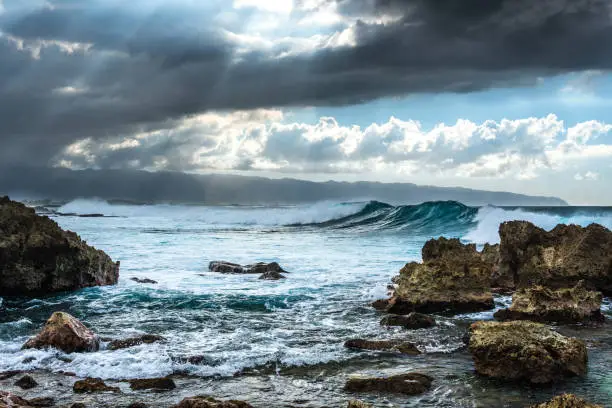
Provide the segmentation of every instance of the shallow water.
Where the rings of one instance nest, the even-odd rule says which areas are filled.
[[[243,398],[258,406],[340,407],[351,397],[341,391],[347,376],[358,374],[383,375],[417,370],[432,374],[435,379],[433,390],[421,397],[357,396],[378,406],[425,407],[522,407],[564,391],[574,391],[596,402],[607,403],[612,396],[612,331],[609,324],[601,328],[560,328],[589,341],[589,375],[549,388],[529,388],[500,384],[476,376],[462,340],[466,327],[475,320],[492,318],[493,312],[439,318],[435,328],[413,331],[379,326],[380,315],[369,306],[370,301],[385,297],[387,283],[407,261],[420,260],[420,249],[427,239],[441,235],[461,237],[479,243],[494,239],[500,221],[517,218],[529,219],[549,229],[559,222],[612,224],[612,209],[576,209],[572,212],[490,208],[474,209],[455,203],[440,203],[423,207],[388,208],[378,203],[369,209],[365,203],[321,203],[314,206],[265,208],[259,207],[112,206],[103,202],[79,201],[65,205],[60,212],[82,214],[101,213],[110,217],[53,216],[62,227],[78,232],[89,243],[121,261],[121,277],[118,286],[87,289],[40,299],[3,299],[0,308],[0,370],[34,370],[52,381],[62,371],[114,380],[177,375],[180,391],[167,396],[156,395],[156,406],[168,406],[182,396],[206,393],[221,397]],[[104,338],[122,338],[143,332],[163,335],[168,341],[121,350],[65,356],[58,352],[19,349],[28,337],[35,333],[54,310],[72,313]],[[274,282],[259,280],[257,275],[224,275],[207,272],[208,262],[221,259],[237,262],[277,261],[290,272],[285,280]],[[346,350],[343,341],[355,337],[410,339],[427,353],[416,357]],[[134,277],[155,279],[158,285],[142,285],[129,280]],[[195,365],[180,360],[190,356],[205,356],[203,363]],[[509,304],[508,296],[496,299],[499,307]],[[612,318],[608,299],[605,313]]]

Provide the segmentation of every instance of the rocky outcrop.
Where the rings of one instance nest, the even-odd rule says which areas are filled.
[[[550,401],[542,404],[534,405],[530,408],[604,408],[599,405],[592,404],[572,394],[564,394],[554,398]]]
[[[47,217],[37,215],[33,209],[11,200],[4,196],[0,201],[0,296],[25,296],[46,294],[53,292],[68,291],[86,287],[116,284],[119,276],[119,266],[107,254],[88,245],[74,232],[62,230],[56,223]]]
[[[574,287],[580,280],[584,280],[588,288],[600,291],[607,295],[612,295],[612,232],[599,224],[592,224],[587,227],[572,225],[557,225],[550,233],[526,221],[513,221],[500,224],[500,274],[512,278],[517,287],[526,288],[536,285],[540,285],[556,288]]]
[[[34,388],[38,386],[38,383],[29,375],[25,375],[14,383],[14,385],[26,390]]]
[[[171,378],[165,377],[160,378],[138,379],[129,380],[130,388],[134,390],[146,390],[150,389],[155,390],[171,390],[177,388],[174,382]]]
[[[440,238],[436,240],[429,240],[422,249],[423,257],[423,263],[410,262],[400,270],[400,275],[393,280],[397,284],[394,295],[389,301],[386,311],[395,314],[407,314],[414,311],[423,313],[446,312],[453,312],[458,313],[492,309],[494,305],[492,294],[490,289],[491,265],[484,262],[475,245],[464,245],[457,239]]]
[[[421,354],[420,350],[412,343],[406,341],[396,340],[374,340],[356,339],[352,339],[345,342],[345,347],[355,349],[381,351],[398,352],[403,354],[414,355]]]
[[[197,396],[195,397],[189,397],[182,400],[179,404],[175,405],[170,408],[253,408],[253,406],[246,402],[233,400],[223,401],[217,400],[209,396]]]
[[[61,350],[67,353],[95,351],[99,350],[99,337],[74,317],[67,313],[61,312],[55,312],[47,321],[42,331],[24,344],[23,349],[34,348],[39,349],[51,347]]]
[[[212,261],[209,265],[209,270],[212,272],[217,272],[227,274],[260,274],[259,279],[266,280],[278,280],[286,278],[282,273],[287,273],[277,262],[265,263],[262,262],[249,265],[241,265],[224,261]]]
[[[397,375],[389,377],[375,378],[350,378],[345,385],[345,391],[352,392],[376,392],[399,393],[409,395],[416,395],[424,393],[430,389],[433,378],[427,375],[418,373],[406,373],[408,374]]]
[[[398,326],[403,327],[407,329],[419,329],[433,327],[436,323],[434,318],[430,316],[423,314],[413,312],[407,315],[387,315],[381,320],[380,324],[384,326]]]
[[[552,289],[541,286],[517,290],[513,295],[513,301],[510,308],[497,311],[494,316],[498,320],[529,320],[539,322],[573,323],[590,321],[597,322],[602,322],[606,319],[600,310],[602,299],[602,293],[587,290],[582,280],[574,288]]]
[[[102,379],[96,378],[88,378],[76,381],[73,386],[73,391],[76,393],[86,393],[109,392],[118,392],[121,390],[117,387],[111,387],[106,385]]]
[[[477,322],[471,325],[469,336],[469,350],[473,357],[476,371],[483,375],[495,378],[514,381],[524,380],[536,384],[553,382],[561,379],[566,376],[585,375],[587,368],[587,351],[585,343],[578,339],[566,337],[553,331],[542,324],[523,321],[513,321],[511,322]]]
[[[138,283],[145,284],[157,284],[158,282],[154,280],[147,278],[142,278],[132,277],[131,280]]]
[[[266,280],[276,280],[285,279],[286,277],[280,273],[276,271],[267,271],[262,274],[259,278],[259,279]]]
[[[136,346],[143,344],[150,344],[166,340],[161,336],[149,334],[145,334],[143,335],[134,337],[120,340],[115,340],[111,341],[108,345],[108,350],[114,350],[123,349]]]

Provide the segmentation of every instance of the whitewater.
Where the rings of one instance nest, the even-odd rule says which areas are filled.
[[[35,299],[0,299],[0,370],[43,370],[51,373],[66,372],[107,379],[151,378],[174,374],[206,380],[206,393],[248,400],[256,406],[340,407],[350,398],[341,389],[348,374],[385,375],[408,371],[425,371],[437,378],[432,391],[416,398],[362,396],[378,406],[419,407],[520,407],[548,398],[561,391],[579,392],[595,402],[606,403],[612,391],[612,335],[610,330],[588,332],[589,328],[563,328],[567,331],[582,330],[601,346],[589,350],[592,362],[587,378],[568,381],[562,388],[524,390],[504,384],[494,384],[476,376],[462,340],[465,330],[472,321],[492,318],[494,311],[456,316],[437,316],[439,324],[433,328],[407,332],[400,328],[384,328],[379,325],[380,316],[368,303],[387,296],[387,284],[406,262],[421,260],[420,249],[428,239],[445,236],[479,244],[499,242],[497,231],[501,221],[528,220],[548,230],[560,223],[586,225],[595,222],[612,229],[612,207],[559,207],[539,208],[469,207],[457,202],[434,202],[410,206],[393,206],[379,202],[328,202],[291,206],[234,206],[136,205],[111,204],[101,200],[77,200],[61,205],[35,208],[122,263],[120,280],[117,286],[92,288]],[[107,340],[147,333],[162,335],[166,342],[113,351],[104,348],[98,353],[67,355],[54,351],[20,349],[26,339],[36,333],[52,312],[60,310],[73,314]],[[289,272],[285,280],[270,282],[248,275],[224,275],[208,272],[209,261],[225,260],[242,264],[277,261]],[[351,351],[342,347],[345,340],[356,337],[375,338],[401,338],[415,343],[426,353],[408,357],[385,353]],[[130,278],[148,278],[159,282],[154,285],[138,284]],[[497,308],[508,306],[511,298],[498,295]],[[604,313],[612,319],[610,300],[604,300]]]

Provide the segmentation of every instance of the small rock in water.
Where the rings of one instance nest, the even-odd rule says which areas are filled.
[[[86,405],[83,403],[75,403],[71,405],[70,408],[86,408]]]
[[[532,406],[531,408],[604,408],[599,405],[592,404],[572,394],[564,394],[556,397],[551,400],[551,401],[537,405]]]
[[[21,373],[22,373],[22,371],[16,370],[9,370],[11,371],[7,371],[0,373],[0,380],[5,380],[9,378],[11,378]]]
[[[136,403],[131,403],[131,404],[126,407],[128,408],[146,408],[150,407],[146,404],[141,402],[134,402]]]
[[[25,375],[20,379],[15,382],[14,385],[19,387],[25,390],[31,389],[36,387],[39,384],[29,375]]]
[[[31,362],[36,361],[36,358],[34,357],[27,357],[22,360],[23,365],[24,364],[27,364]]]
[[[173,380],[164,376],[163,378],[137,379],[129,380],[130,388],[134,390],[144,390],[148,389],[159,390],[171,390],[177,388]]]
[[[96,378],[88,378],[76,381],[73,386],[73,391],[76,393],[83,393],[106,392],[118,392],[121,390],[117,387],[111,387],[106,385],[102,379]]]
[[[285,279],[286,277],[280,273],[275,271],[270,271],[263,273],[259,278],[259,279],[266,280],[276,280]]]
[[[98,336],[79,321],[79,320],[67,313],[61,312],[55,312],[47,321],[42,331],[33,338],[27,341],[22,348],[27,349],[32,348],[41,349],[51,347],[59,349],[67,353],[93,351],[99,350],[99,341]]]
[[[428,328],[433,326],[436,324],[435,319],[430,316],[423,314],[413,312],[407,315],[390,315],[386,316],[381,320],[380,324],[384,326],[400,326],[409,329],[415,329]]]
[[[416,395],[424,393],[430,389],[433,378],[427,375],[419,373],[406,373],[408,374],[397,375],[389,377],[375,378],[350,378],[345,385],[345,390],[349,392],[379,392],[398,393],[410,395]]]
[[[345,342],[344,346],[348,348],[381,351],[399,352],[403,354],[416,355],[421,354],[420,350],[412,343],[406,341],[396,340],[378,340],[352,339]]]
[[[50,397],[38,397],[28,400],[28,402],[29,406],[36,407],[51,407],[55,405],[55,401],[54,398]]]
[[[244,266],[234,263],[223,261],[212,261],[209,265],[209,270],[212,272],[216,272],[228,274],[265,274],[270,272],[279,274],[283,273],[287,273],[277,262],[265,263],[262,262]]]
[[[147,278],[142,278],[132,277],[131,280],[138,283],[145,284],[157,284],[158,282],[154,280]]]
[[[150,344],[166,340],[161,336],[149,334],[143,335],[131,338],[119,340],[114,340],[109,343],[108,348],[110,350],[114,350],[123,349],[143,344]]]
[[[359,400],[352,400],[348,402],[347,408],[372,408],[372,406],[371,405]]]
[[[170,408],[255,408],[248,403],[243,401],[231,400],[226,401],[216,400],[215,398],[207,396],[197,396],[195,397],[189,397],[184,399],[176,405],[175,405]]]

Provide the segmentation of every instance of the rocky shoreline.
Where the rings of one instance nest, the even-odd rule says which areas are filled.
[[[583,227],[559,225],[549,233],[526,222],[515,221],[500,225],[500,245],[487,245],[479,252],[475,245],[444,237],[428,241],[422,249],[422,263],[409,262],[393,280],[392,296],[373,305],[381,314],[381,331],[390,326],[411,330],[425,330],[436,325],[436,318],[428,314],[444,316],[494,309],[494,292],[513,292],[513,305],[496,313],[495,320],[472,323],[466,335],[467,351],[472,355],[475,371],[481,376],[514,383],[555,384],[559,389],[568,378],[584,376],[588,369],[588,348],[582,339],[560,334],[553,325],[602,325],[604,317],[600,310],[603,294],[609,295],[612,287],[612,232],[598,225]],[[75,234],[61,230],[53,221],[35,214],[33,210],[4,198],[0,202],[0,276],[0,295],[28,296],[39,293],[73,290],[89,286],[115,284],[118,279],[118,265],[102,252],[90,247]],[[43,373],[34,371],[0,373],[0,406],[57,406],[74,408],[104,406],[138,407],[149,406],[243,408],[251,407],[248,401],[233,400],[234,395],[206,396],[184,394],[199,380],[178,375],[127,381],[75,377],[73,373]],[[54,348],[67,353],[97,353],[102,341],[109,350],[128,348],[167,340],[153,333],[135,337],[109,339],[108,343],[71,315],[59,311],[51,316],[39,334],[24,344],[24,348]],[[426,370],[387,376],[347,376],[342,391],[357,396],[374,393],[384,398],[385,394],[417,395],[428,392],[441,378],[432,377]],[[409,358],[423,353],[416,344],[394,340],[361,338],[346,340],[345,346],[351,349],[403,354]],[[284,279],[287,272],[277,263],[242,265],[217,260],[209,265],[211,272],[261,275],[260,279]],[[570,394],[543,403],[536,407],[598,407]],[[365,402],[347,399],[348,407],[368,407]]]

